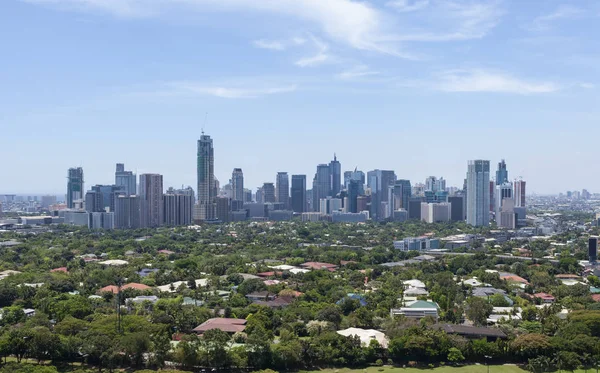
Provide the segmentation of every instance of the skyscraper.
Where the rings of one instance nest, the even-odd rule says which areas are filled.
[[[130,196],[122,195],[116,196],[115,205],[114,227],[118,229],[137,229],[142,227],[141,214],[141,197],[134,195]]]
[[[348,171],[344,172],[344,186],[347,190],[348,189],[350,180],[354,180],[358,182],[359,191],[359,195],[364,195],[365,173],[356,169],[353,171]]]
[[[486,160],[475,160],[468,162],[467,183],[467,223],[474,226],[489,226],[489,221],[490,191],[489,185],[490,181],[490,162]]]
[[[125,171],[124,164],[120,163],[116,163],[115,181],[115,185],[119,187],[126,195],[134,195],[137,193],[136,182],[136,175],[131,171]]]
[[[350,179],[347,186],[347,199],[349,205],[345,206],[347,212],[354,213],[358,213],[358,204],[357,206],[358,201],[359,191],[360,185],[358,180]]]
[[[264,203],[272,203],[276,202],[275,191],[275,187],[273,183],[269,182],[265,182],[263,185],[262,189],[263,195],[263,199]]]
[[[330,167],[326,164],[319,164],[317,167],[317,171],[313,180],[313,187],[312,191],[313,195],[313,211],[320,211],[320,206],[319,204],[321,199],[330,196],[331,189],[331,178]]]
[[[514,189],[515,207],[526,207],[526,182],[523,180],[515,180],[513,186],[514,184]]]
[[[84,197],[83,190],[84,192],[84,180],[83,169],[80,167],[76,168],[70,168],[68,171],[67,199],[67,208],[71,209],[76,207],[76,202],[82,205]]]
[[[496,172],[496,185],[501,185],[507,182],[508,182],[508,173],[505,161],[503,158],[498,164],[498,168]]]
[[[198,140],[197,155],[197,182],[198,180],[197,197],[198,201],[197,206],[198,212],[196,215],[199,220],[211,220],[215,219],[216,208],[215,203],[215,199],[217,195],[216,182],[214,174],[214,153],[213,142],[210,136],[202,134],[201,138]]]
[[[141,203],[141,209],[142,227],[157,227],[163,224],[164,213],[163,196],[163,176],[159,174],[142,174],[140,177],[139,184]]]
[[[307,212],[306,185],[306,175],[292,175],[291,180],[291,207],[294,212],[299,213]]]
[[[371,190],[371,218],[375,220],[382,220],[387,215],[389,215],[389,211],[382,209],[382,206],[388,206],[389,210],[389,186],[394,184],[396,180],[396,176],[394,171],[384,170],[375,170],[367,172],[367,182],[368,186]]]
[[[399,210],[397,209],[403,208],[408,211],[408,205],[410,198],[412,195],[412,189],[410,180],[404,179],[400,179],[395,182],[394,187],[394,200],[393,202],[394,210]]]
[[[233,193],[232,194],[232,200],[240,201],[245,202],[244,197],[244,179],[243,172],[241,168],[234,168],[232,174],[231,184]]]
[[[329,164],[330,180],[331,178],[330,186],[331,190],[330,195],[334,197],[340,192],[341,188],[341,165],[334,153],[334,158]]]
[[[192,224],[193,200],[193,195],[189,193],[186,189],[182,190],[176,190],[172,188],[169,188],[163,198],[163,215],[164,213],[163,221],[166,226],[186,226]]]
[[[290,209],[290,204],[289,200],[290,198],[290,189],[288,173],[286,172],[278,172],[276,179],[276,201],[284,204],[284,209]]]
[[[503,204],[506,199],[513,199],[513,184],[507,182],[504,183],[496,186],[494,204],[495,202],[495,212],[496,222],[499,223],[500,221],[500,214],[503,210]]]

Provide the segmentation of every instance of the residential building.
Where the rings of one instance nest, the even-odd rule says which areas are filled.
[[[306,197],[307,193],[306,188],[306,175],[292,175],[291,180],[291,205],[293,212],[300,213],[307,212],[307,202]]]
[[[168,226],[187,226],[192,224],[193,206],[193,197],[188,193],[181,193],[182,191],[169,188],[163,198],[164,204],[163,210],[164,214],[163,223]]]
[[[115,215],[114,217],[115,221],[114,225],[116,229],[137,229],[142,227],[141,212],[141,197],[134,195],[118,195],[115,200]]]
[[[465,219],[464,202],[465,204],[465,196],[461,195],[457,195],[448,197],[448,202],[451,206],[451,214],[450,221],[464,221]]]
[[[509,182],[505,182],[496,186],[495,191],[494,197],[495,209],[494,209],[497,222],[499,221],[499,217],[502,210],[503,203],[505,199],[510,199],[514,201],[513,196],[513,184]]]
[[[369,219],[368,211],[364,211],[359,213],[339,212],[333,211],[331,215],[332,215],[332,222],[356,223],[365,222]]]
[[[159,174],[142,174],[140,177],[139,184],[141,204],[141,209],[142,227],[157,227],[162,225],[164,216],[163,193],[163,176]]]
[[[438,321],[439,315],[439,305],[435,302],[419,300],[411,301],[406,303],[404,307],[399,308],[390,310],[391,317],[399,315],[409,318],[421,319],[427,317],[431,317]]]
[[[232,174],[231,184],[232,188],[232,197],[231,195],[232,200],[246,202],[244,198],[244,177],[243,172],[241,168],[234,168]]]
[[[421,220],[429,223],[446,222],[450,221],[451,217],[451,203],[425,203],[424,201],[421,205]]]
[[[216,199],[216,218],[222,222],[228,222],[232,219],[230,215],[232,211],[231,206],[231,199],[223,196],[217,196]],[[244,209],[244,217],[247,213]],[[239,211],[241,210],[236,210]]]
[[[525,181],[520,179],[521,180],[515,180],[513,184],[514,189],[515,207],[526,207],[526,183]]]
[[[197,155],[197,181],[198,185],[197,190],[197,204],[195,218],[202,221],[215,219],[216,210],[215,201],[217,194],[218,187],[214,174],[214,155],[213,140],[207,135],[202,134],[201,138],[198,140]]]
[[[334,212],[338,212],[342,210],[342,200],[337,198],[334,198],[329,197],[325,198],[320,199],[320,207],[319,212],[320,210],[321,215],[330,215]]]
[[[489,226],[489,220],[490,192],[490,182],[489,178],[490,166],[489,161],[485,160],[468,161],[467,184],[467,223],[473,226]]]
[[[275,185],[271,182],[265,182],[262,188],[262,192],[264,203],[271,203],[276,202]]]
[[[125,194],[119,186],[115,185],[95,185],[85,194],[85,209],[89,212],[103,212],[107,211],[115,212],[115,199],[117,195]]]
[[[253,201],[252,192],[250,189],[244,189],[244,202],[251,202]]]
[[[88,228],[94,230],[104,229],[105,230],[111,230],[115,228],[115,212],[92,212],[88,214],[89,221],[88,219]]]
[[[290,206],[290,187],[288,173],[286,172],[278,172],[276,178],[276,189],[275,193],[276,197],[276,202],[283,203],[283,204],[287,210]]]
[[[67,196],[67,208],[72,209],[77,207],[81,208],[83,204],[84,194],[83,195],[84,187],[84,180],[83,169],[80,167],[76,168],[70,168],[68,171]]]
[[[137,193],[136,180],[136,175],[131,171],[126,171],[123,163],[116,163],[115,180],[115,184],[121,191],[127,195],[134,195]]]

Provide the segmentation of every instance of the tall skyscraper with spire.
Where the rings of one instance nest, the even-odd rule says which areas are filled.
[[[330,194],[333,197],[337,196],[337,195],[341,190],[341,165],[337,158],[334,152],[334,158],[329,164],[330,180],[330,185],[331,189]]]
[[[509,182],[508,177],[508,173],[506,164],[504,159],[502,159],[498,164],[498,168],[496,172],[496,185],[501,185],[505,183]]]
[[[194,218],[200,220],[214,220],[216,212],[216,198],[217,194],[216,183],[214,173],[214,154],[213,141],[209,135],[204,135],[204,131],[197,143],[197,204],[195,207],[196,212]]]

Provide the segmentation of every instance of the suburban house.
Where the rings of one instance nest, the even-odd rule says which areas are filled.
[[[334,271],[337,267],[337,265],[329,263],[317,262],[307,262],[300,265],[302,268],[315,270],[324,269],[330,271]]]
[[[555,297],[551,295],[546,293],[541,292],[533,295],[533,297],[541,300],[543,304],[544,303],[554,303],[555,301]]]
[[[343,336],[359,336],[362,345],[368,347],[372,340],[376,340],[382,348],[388,348],[388,339],[385,334],[379,331],[371,329],[353,328],[346,329],[337,331],[337,333]]]
[[[408,318],[412,318],[421,319],[425,317],[430,316],[437,320],[439,317],[439,305],[435,302],[419,300],[407,302],[404,307],[389,310],[392,317],[398,315],[402,315]]]
[[[200,335],[209,330],[218,329],[227,333],[233,334],[237,332],[241,332],[245,330],[247,320],[243,319],[227,318],[212,318],[193,329],[194,332]]]
[[[461,336],[468,339],[480,339],[484,338],[490,341],[494,341],[498,339],[506,339],[507,335],[499,329],[496,328],[478,327],[462,325],[446,324],[437,324],[432,327],[443,331],[448,334],[452,334]]]
[[[129,283],[122,286],[121,290],[133,289],[141,291],[147,290],[151,289],[151,287],[144,284],[136,283]],[[99,289],[99,293],[111,292],[116,295],[119,291],[119,287],[115,285],[110,285]]]
[[[263,302],[269,301],[275,299],[275,294],[273,294],[267,291],[259,291],[261,292],[256,292],[247,294],[246,297],[249,300],[253,302],[260,301],[265,301]]]

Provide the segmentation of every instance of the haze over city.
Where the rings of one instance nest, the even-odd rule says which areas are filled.
[[[0,35],[4,57],[0,63],[2,155],[14,155],[4,164],[0,193],[64,193],[67,168],[83,166],[87,185],[112,182],[115,163],[122,162],[138,173],[163,173],[165,186],[196,185],[196,142],[203,128],[214,139],[215,177],[224,185],[235,167],[243,168],[247,186],[253,189],[275,179],[277,171],[313,176],[317,164],[329,162],[335,151],[344,170],[390,169],[400,177],[422,183],[430,175],[443,176],[451,186],[462,186],[470,159],[490,159],[493,166],[504,157],[510,166],[510,178],[524,177],[530,193],[548,194],[586,188],[593,192],[600,176],[590,170],[589,163],[595,158],[599,111],[597,107],[598,43],[588,37],[598,32],[599,5],[591,1],[565,2],[473,1],[383,1],[357,2],[348,0],[308,1],[137,1],[9,0],[0,4]]]

